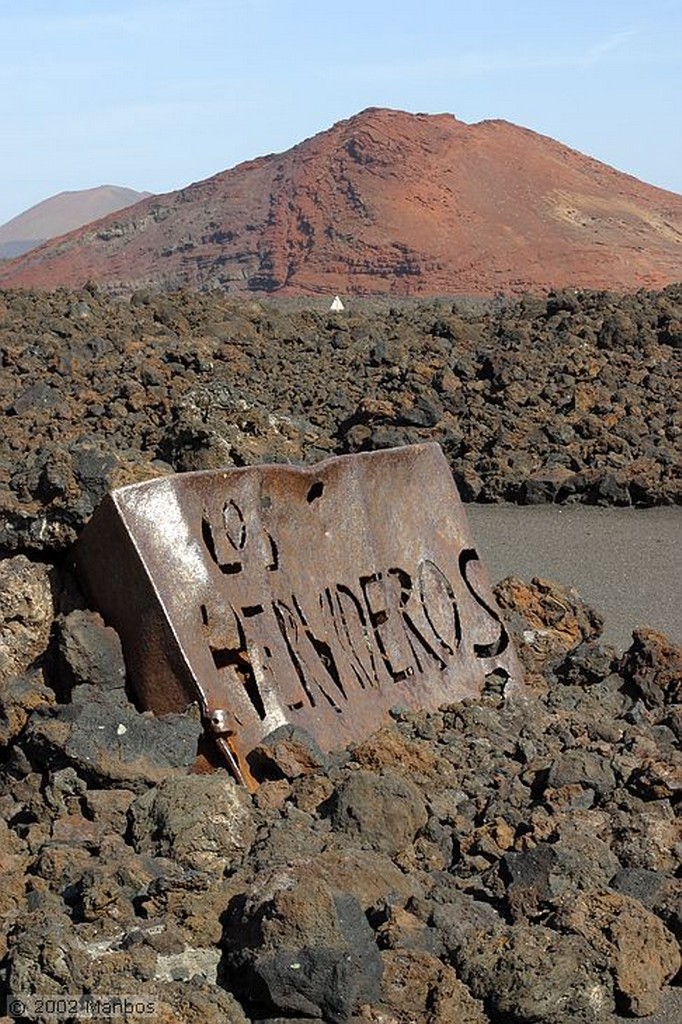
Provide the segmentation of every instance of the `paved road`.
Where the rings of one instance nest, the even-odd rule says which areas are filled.
[[[605,616],[604,640],[622,650],[630,645],[632,628],[647,625],[660,630],[682,645],[682,508],[662,508],[641,510],[586,507],[466,505],[467,514],[479,552],[494,582],[510,574],[529,579],[535,576],[544,576],[575,587],[585,600]]]

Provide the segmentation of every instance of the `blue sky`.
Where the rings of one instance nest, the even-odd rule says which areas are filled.
[[[246,159],[284,149],[371,105],[434,113],[449,112],[467,122],[500,117],[548,135],[653,184],[682,193],[682,0],[515,0],[343,0],[339,3],[316,0],[0,0],[0,224],[58,191],[113,184],[163,193],[209,176]]]

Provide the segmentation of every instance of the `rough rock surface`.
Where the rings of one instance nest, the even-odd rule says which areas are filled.
[[[670,931],[636,899],[611,892],[596,893],[582,894],[557,915],[562,926],[571,932],[583,936],[594,950],[609,961],[614,980],[615,997],[621,1009],[638,1016],[650,1015],[657,1008],[661,982],[674,976],[680,965],[678,945]]]
[[[172,858],[188,869],[216,873],[219,877],[229,872],[235,861],[239,863],[252,843],[255,833],[251,804],[244,791],[235,784],[227,785],[221,773],[207,776],[170,777],[137,799],[131,806],[132,837],[138,850]]]
[[[15,286],[83,286],[89,279],[120,287],[194,287],[244,293],[325,294],[346,293],[416,295],[519,293],[566,286],[630,289],[661,286],[679,280],[682,197],[635,180],[550,139],[504,121],[490,119],[470,126],[447,114],[432,116],[371,108],[284,152],[254,160],[168,195],[154,197],[26,255],[0,271],[0,283]]]
[[[120,684],[121,660],[115,638],[88,609],[76,608],[69,578],[54,568],[55,620],[38,683],[25,673],[8,680],[12,727],[0,734],[0,867],[3,871],[0,994],[109,992],[159,999],[158,1019],[171,1024],[321,1020],[336,1024],[611,1024],[616,1013],[642,1017],[657,1009],[662,989],[679,976],[682,906],[677,778],[680,651],[658,634],[639,629],[622,658],[599,644],[600,618],[575,592],[548,581],[504,580],[498,587],[522,657],[542,684],[507,702],[495,692],[427,714],[395,710],[392,722],[354,748],[322,756],[305,733],[284,730],[263,746],[264,783],[250,796],[223,772],[195,773],[199,722],[191,714],[156,720],[128,704]]]
[[[285,728],[265,739],[258,754],[265,781],[252,797],[197,755],[201,725],[195,710],[158,719],[135,709],[117,636],[85,604],[66,567],[68,547],[108,487],[179,469],[277,459],[312,462],[325,455],[421,440],[440,440],[467,498],[646,504],[680,501],[677,463],[682,292],[623,296],[566,293],[518,303],[408,306],[337,315],[182,294],[115,303],[95,293],[0,294],[0,391],[5,445],[0,452],[0,893],[0,994],[140,993],[161,1000],[158,1020],[168,1024],[333,1021],[339,1024],[610,1024],[615,1013],[641,1015],[654,1011],[664,986],[679,980],[682,902],[679,818],[682,654],[665,636],[640,628],[622,656],[601,642],[602,618],[573,591],[543,579],[502,581],[495,589],[532,685],[526,696],[505,702],[491,680],[484,696],[428,714],[394,711],[392,722],[355,747],[323,756],[307,735]]]
[[[32,562],[22,554],[13,558],[0,560],[0,684],[24,671],[46,651],[54,616],[54,602],[52,582],[53,572],[49,566]]]
[[[321,1017],[333,1024],[344,1024],[360,1005],[378,1001],[381,993],[382,962],[372,929],[356,897],[349,893],[333,889],[319,879],[311,878],[303,865],[259,877],[257,890],[237,895],[227,909],[223,947],[225,951],[223,971],[231,986],[249,1008],[300,1013],[304,1017]]]
[[[0,552],[60,552],[71,544],[108,488],[170,472],[277,461],[311,463],[332,455],[426,441],[440,442],[465,500],[650,505],[682,502],[680,462],[681,408],[682,287],[673,285],[663,292],[618,297],[604,293],[557,292],[545,299],[439,302],[385,306],[373,303],[336,314],[316,311],[310,304],[241,303],[218,295],[136,293],[130,301],[115,302],[89,290],[41,295],[14,291],[0,294],[0,414],[4,444],[0,457]]]

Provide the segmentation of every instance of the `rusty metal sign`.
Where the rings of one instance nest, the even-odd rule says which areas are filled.
[[[248,755],[263,738],[285,723],[306,729],[325,751],[366,737],[384,721],[389,708],[431,709],[480,693],[487,674],[497,670],[509,690],[522,685],[520,668],[467,527],[464,511],[444,455],[436,443],[332,458],[306,469],[275,465],[181,474],[116,489],[105,498],[74,549],[75,569],[93,604],[118,631],[139,704],[158,713],[183,710],[198,701],[208,732],[213,735],[237,778],[254,786]]]

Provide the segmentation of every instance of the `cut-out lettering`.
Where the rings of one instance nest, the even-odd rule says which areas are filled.
[[[332,593],[329,587],[325,590],[335,632],[340,644],[349,659],[351,668],[361,688],[374,687],[378,684],[377,669],[373,651],[372,634],[362,603],[349,587],[343,584],[337,584]]]
[[[247,645],[244,628],[235,609],[230,605],[219,619],[210,615],[206,606],[202,604],[201,611],[202,621],[205,625],[209,649],[216,669],[220,672],[226,672],[241,684],[260,720],[265,720],[266,714],[264,703],[253,668],[251,654]]]
[[[317,499],[321,497],[324,489],[324,484],[320,481],[316,481],[309,489],[307,495],[307,501],[310,505]]]
[[[237,551],[242,551],[246,543],[246,526],[244,516],[241,510],[235,501],[231,499],[224,504],[222,513],[223,525],[225,534],[232,547]]]
[[[320,664],[315,649],[310,650],[310,642],[306,636],[303,624],[294,610],[281,600],[273,601],[275,618],[292,664],[307,698],[310,707],[317,707],[319,692],[331,706],[340,713],[341,709],[335,699],[328,691],[328,685],[321,678],[319,673],[315,669],[316,662]]]
[[[242,572],[243,564],[241,561],[223,561],[218,557],[215,537],[213,531],[212,525],[207,513],[203,513],[201,525],[201,534],[204,545],[212,561],[216,564],[223,574],[232,575]]]
[[[268,571],[275,572],[279,567],[279,554],[277,545],[271,534],[265,529],[265,535],[268,540],[270,548],[270,560],[266,567]]]
[[[417,577],[419,595],[423,611],[437,641],[447,654],[452,655],[461,644],[461,622],[457,602],[452,585],[446,576],[436,563],[430,559],[423,559],[419,565]]]
[[[475,549],[463,549],[459,557],[459,567],[462,578],[469,592],[479,606],[483,608],[498,627],[498,636],[494,641],[487,643],[473,643],[473,650],[476,656],[481,659],[499,656],[509,647],[509,635],[499,615],[477,592],[468,576],[468,567],[479,560],[478,555]]]
[[[412,653],[398,611],[400,605],[401,580],[396,576],[378,572],[360,578],[360,584],[379,651],[392,678],[398,683],[415,674]]]
[[[326,751],[362,739],[381,726],[390,707],[433,708],[480,693],[485,686],[509,692],[521,686],[521,671],[469,535],[447,462],[438,446],[429,444],[331,459],[312,469],[270,464],[183,474],[119,488],[96,513],[73,554],[85,586],[106,619],[119,629],[140,705],[163,714],[197,702],[205,723],[249,780],[248,752],[280,726],[295,724],[310,732]]]

